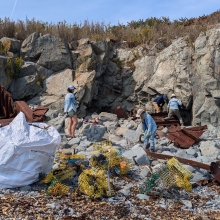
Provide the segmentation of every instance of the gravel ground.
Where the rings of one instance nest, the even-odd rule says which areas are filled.
[[[153,194],[146,196],[142,194],[137,197],[139,193],[138,187],[142,181],[133,181],[128,179],[124,180],[120,178],[116,178],[116,188],[118,187],[117,182],[123,185],[130,185],[131,187],[128,194],[118,192],[114,197],[104,198],[97,200],[93,200],[82,194],[72,188],[67,196],[49,196],[45,194],[46,185],[33,184],[32,186],[23,187],[19,189],[8,190],[0,190],[0,219],[4,220],[9,219],[21,220],[26,219],[34,220],[47,219],[53,220],[88,219],[149,219],[194,219],[198,220],[203,219],[220,219],[220,188],[218,183],[212,181],[205,186],[197,186],[193,188],[192,192],[188,193],[181,191],[178,197],[175,194],[167,191],[160,195]]]

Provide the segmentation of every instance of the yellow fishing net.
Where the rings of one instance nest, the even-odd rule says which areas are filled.
[[[110,173],[116,173],[120,175],[126,174],[130,169],[131,165],[126,158],[122,156],[122,152],[112,147],[112,143],[109,141],[105,141],[101,142],[97,142],[93,143],[93,154],[90,160],[91,169],[86,170],[81,173],[78,180],[79,184],[79,190],[84,193],[93,198],[98,198],[102,196],[110,196],[115,194],[113,187],[112,180],[110,180]]]
[[[166,164],[164,164],[157,170],[151,175],[144,185],[141,186],[140,191],[142,193],[148,193],[154,188],[162,189],[162,190],[170,187],[177,186],[180,188],[187,190],[185,191],[190,191],[192,190],[192,186],[189,180],[192,176],[192,173],[187,169],[183,166],[181,164],[177,159],[173,158],[172,158],[168,160],[167,159]]]
[[[102,196],[108,196],[115,195],[115,193],[113,189],[113,186],[111,181],[108,181],[107,171],[105,170],[101,170],[92,168],[87,170],[86,170],[81,173],[78,180],[79,186],[79,190],[87,195],[92,198],[99,198]]]
[[[72,154],[70,153],[66,154],[61,152],[57,152],[58,158],[57,157],[58,168],[54,169],[53,169],[47,174],[46,175],[44,179],[39,182],[42,183],[51,183],[46,192],[50,195],[60,195],[68,193],[69,187],[61,183],[61,181],[62,181],[73,178],[73,177],[77,172],[78,169],[79,171],[79,166],[82,170],[83,166],[81,165],[81,161],[82,161],[86,158],[85,155]]]
[[[125,157],[121,156],[122,152],[112,147],[112,143],[109,141],[105,141],[101,142],[97,142],[93,143],[93,154],[90,160],[90,162],[91,166],[97,168],[101,169],[105,169],[105,170],[109,168],[114,169],[117,174],[126,174],[130,169],[131,165],[127,159]]]
[[[51,183],[46,192],[49,195],[64,195],[68,194],[69,188],[69,187],[61,183],[58,179],[54,178],[51,181]]]

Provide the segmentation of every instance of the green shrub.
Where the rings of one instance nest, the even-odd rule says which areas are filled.
[[[113,57],[112,62],[116,63],[116,64],[121,70],[122,66],[123,68],[124,62],[122,61],[118,58],[114,58]]]
[[[22,63],[22,59],[23,58],[19,57],[14,59],[10,58],[7,58],[5,66],[5,70],[6,74],[8,74],[11,79],[15,79],[19,77],[21,69]]]
[[[19,57],[15,58],[13,65],[14,69],[14,77],[12,78],[18,78],[20,74],[22,63],[22,57]]]
[[[5,49],[3,44],[0,40],[0,55],[5,55]]]

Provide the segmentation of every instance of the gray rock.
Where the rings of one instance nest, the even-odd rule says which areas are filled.
[[[101,112],[99,115],[99,119],[104,122],[109,121],[114,122],[118,121],[117,116],[116,114],[109,113],[105,112]]]
[[[118,192],[123,194],[125,196],[129,196],[130,194],[130,190],[125,188],[118,191]]]
[[[196,158],[201,161],[203,163],[210,164],[211,162],[215,162],[215,160],[210,157],[202,156]]]
[[[128,146],[128,143],[126,139],[122,139],[122,140],[115,142],[115,144],[122,147],[123,148]]]
[[[118,136],[112,134],[110,135],[109,136],[109,140],[114,143],[115,143],[121,140],[122,139]]]
[[[196,171],[196,172],[193,173],[193,178],[190,179],[190,183],[195,183],[203,180],[207,178],[202,175],[204,174],[200,174],[202,173]]]
[[[165,134],[168,133],[168,128],[166,127],[165,126],[162,130]]]
[[[187,154],[185,150],[183,150],[179,149],[176,153],[175,155],[178,157],[189,159],[193,157],[192,156]]]
[[[61,143],[60,146],[61,149],[70,149],[72,146],[67,143]]]
[[[48,121],[57,117],[58,117],[59,112],[56,110],[49,109],[46,113],[45,116],[46,116],[46,120]]]
[[[174,154],[169,151],[163,151],[162,153],[166,155],[174,156]]]
[[[203,156],[212,157],[210,158],[216,159],[217,157],[220,153],[220,149],[217,148],[217,143],[216,145],[215,141],[202,141],[200,144],[200,149]]]
[[[70,145],[79,144],[80,142],[80,138],[73,138],[67,143]]]
[[[150,172],[148,168],[144,167],[141,169],[140,176],[144,178],[145,177],[147,177]]]
[[[91,142],[89,141],[81,141],[79,145],[75,148],[77,151],[77,152],[86,151],[86,149],[90,146]]]
[[[151,162],[151,166],[156,166],[154,165],[160,164],[160,162],[156,160],[155,160]]]
[[[148,196],[144,194],[137,194],[136,197],[143,200],[149,200],[149,196]]]
[[[124,137],[125,139],[133,143],[140,141],[139,140],[140,133],[136,131],[132,130],[127,130],[126,132],[125,130]]]
[[[19,54],[20,52],[21,44],[20,40],[15,39],[6,37],[4,37],[0,39],[0,40],[4,45],[6,42],[10,42],[9,43],[10,46],[8,51],[13,53],[15,54]]]
[[[56,128],[58,132],[60,132],[64,125],[65,117],[64,116],[60,116],[60,117],[55,118],[47,122],[48,125],[52,125]]]
[[[117,128],[118,124],[118,122],[116,121],[110,122],[112,121],[107,121],[102,124],[106,127],[107,127],[107,130],[110,131],[112,129],[116,130],[115,129]]]
[[[60,38],[47,34],[42,36],[41,37],[39,33],[33,33],[23,41],[21,48],[21,54],[24,60],[29,61],[34,61],[38,60],[38,64],[48,69],[50,69],[56,72],[62,70],[66,68],[72,68],[71,55],[69,51],[68,47],[66,43],[61,41]]]
[[[125,132],[129,130],[128,129],[127,127],[119,127],[115,130],[115,134],[119,136],[124,136]]]
[[[189,200],[181,200],[182,203],[187,207],[191,209],[192,207],[192,202]]]
[[[133,156],[135,160],[139,166],[144,165],[150,165],[150,163],[147,155],[143,148],[142,149],[141,145],[138,144],[136,145],[135,146],[130,149],[132,150],[126,151],[127,152],[123,153],[123,156],[130,160],[133,160]]]
[[[85,136],[89,139],[93,139],[93,141],[101,141],[103,136],[104,135],[106,131],[106,127],[101,125],[84,124],[83,124],[81,128],[80,127],[79,132],[81,136]]]
[[[170,140],[165,137],[163,137],[158,140],[158,144],[161,146],[168,146],[169,141]]]
[[[190,171],[193,172],[196,170],[193,166],[182,164],[183,166],[184,167]]]
[[[10,92],[13,98],[17,100],[27,98],[31,98],[36,95],[42,91],[42,87],[38,83],[38,76],[34,75],[31,75],[27,76],[13,80],[9,88],[9,92]]]
[[[35,63],[33,62],[26,62],[22,65],[21,70],[19,76],[20,78],[23,77],[31,75],[35,75],[37,71],[37,68]]]
[[[195,156],[198,150],[192,149],[194,148],[190,148],[186,150],[186,153],[189,155]]]
[[[66,69],[55,73],[55,74],[50,75],[47,79],[45,79],[43,87],[46,92],[51,95],[55,95],[60,97],[61,96],[65,96],[67,92],[67,89],[70,84],[72,84],[72,75],[73,73],[71,69]],[[62,79],[62,80],[59,79],[63,78]]]

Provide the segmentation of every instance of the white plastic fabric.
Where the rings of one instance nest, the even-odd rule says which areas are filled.
[[[29,125],[26,121],[25,116],[21,111],[12,122],[7,126],[0,128],[0,188],[13,188],[28,185],[38,180],[39,173],[46,173],[50,171],[52,166],[54,153],[59,146],[61,141],[60,135],[56,129],[52,126],[47,129],[41,129],[48,126],[47,124],[43,123],[31,123],[33,125]],[[40,128],[33,126],[34,124],[40,127]]]

